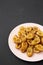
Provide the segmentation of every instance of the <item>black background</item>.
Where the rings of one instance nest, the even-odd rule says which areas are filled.
[[[26,65],[37,64],[42,65],[43,63],[43,61],[38,62],[34,63],[26,62],[21,60],[14,56],[12,52],[10,50],[8,46],[8,37],[10,32],[13,28],[19,24],[26,22],[31,22],[38,23],[42,25],[43,25],[43,0],[13,0],[15,1],[11,0],[0,0],[0,65],[23,65],[21,64]]]

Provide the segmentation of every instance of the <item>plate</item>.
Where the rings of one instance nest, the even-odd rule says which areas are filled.
[[[36,54],[35,52],[32,57],[29,57],[25,54],[27,53],[21,53],[20,50],[16,49],[15,46],[15,45],[12,39],[14,35],[18,33],[20,27],[23,26],[27,27],[28,26],[29,27],[30,26],[34,27],[32,26],[37,26],[39,29],[43,31],[43,26],[35,23],[25,23],[21,24],[17,26],[13,29],[9,35],[8,40],[8,44],[11,51],[15,56],[25,61],[28,61],[33,62],[43,60],[43,52]]]

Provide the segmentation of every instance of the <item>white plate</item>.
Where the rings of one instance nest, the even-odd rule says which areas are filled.
[[[26,26],[24,27],[29,26],[33,26],[31,27],[35,26],[39,27],[43,32],[43,26],[35,23],[23,23],[25,24],[21,24],[15,27],[11,32],[8,39],[8,44],[10,49],[14,55],[23,60],[28,61],[34,62],[37,61],[43,60],[43,52],[37,54],[33,54],[33,56],[31,57],[29,57],[25,54],[27,53],[21,53],[20,50],[16,49],[15,46],[15,45],[12,39],[14,35],[18,33],[20,25],[21,26]]]

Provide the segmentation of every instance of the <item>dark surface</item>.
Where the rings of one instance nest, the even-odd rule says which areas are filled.
[[[43,0],[13,0],[15,1],[12,0],[8,1],[10,0],[5,1],[7,0],[3,1],[5,0],[2,1],[2,0],[0,2],[0,65],[23,65],[21,64],[25,65],[29,65],[34,64],[32,65],[36,64],[39,65],[37,64],[42,65],[43,63],[43,61],[38,62],[34,63],[26,62],[21,60],[14,56],[12,52],[10,50],[8,46],[8,37],[10,32],[16,25],[26,22],[31,22],[38,23],[43,25]]]

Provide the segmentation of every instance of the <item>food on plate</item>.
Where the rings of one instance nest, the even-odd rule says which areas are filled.
[[[40,36],[41,37],[43,37],[43,32],[40,30],[38,30],[36,34]]]
[[[31,46],[27,48],[27,54],[30,58],[33,54],[33,50]]]
[[[21,48],[21,44],[17,44],[14,46],[18,49]]]
[[[43,44],[43,36],[41,39],[41,44]]]
[[[31,45],[35,45],[39,43],[40,43],[40,37],[37,35],[36,34],[33,40],[32,39]]]
[[[30,39],[34,38],[34,34],[30,32],[26,35],[27,39]]]
[[[38,27],[35,26],[33,27],[31,32],[34,33],[36,33],[38,31]]]
[[[19,39],[19,38],[16,34],[13,38],[13,41],[18,44],[19,43],[21,43],[21,39]]]
[[[29,26],[31,27],[27,27],[21,26],[19,30],[17,35],[14,35],[13,40],[15,44],[15,46],[18,50],[19,48],[21,52],[24,53],[26,52],[28,57],[30,57],[34,55],[34,53],[38,53],[43,52],[43,31],[41,31],[38,27],[34,26],[34,27]]]
[[[22,42],[20,50],[22,51],[20,52],[25,52],[27,50],[27,46],[28,46],[27,42]]]
[[[32,29],[32,27],[26,27],[28,28],[24,28],[26,29],[26,33],[30,32]]]
[[[43,45],[39,44],[35,46],[36,49],[40,51],[43,51]]]
[[[34,47],[33,49],[34,53],[39,53],[40,51],[36,48]]]

